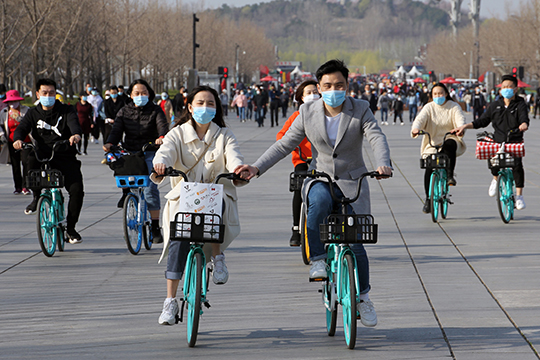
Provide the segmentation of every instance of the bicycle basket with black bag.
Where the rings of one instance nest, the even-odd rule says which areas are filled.
[[[144,152],[140,151],[134,154],[121,155],[123,154],[110,153],[112,159],[108,159],[108,164],[110,168],[114,171],[114,176],[131,175],[148,175],[149,173],[147,165],[144,156]]]

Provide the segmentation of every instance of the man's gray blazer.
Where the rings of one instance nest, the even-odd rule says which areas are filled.
[[[346,197],[355,197],[358,181],[361,175],[367,171],[362,154],[362,147],[364,135],[368,140],[374,153],[376,167],[383,166],[391,167],[390,153],[386,138],[370,109],[367,101],[347,97],[342,110],[335,146],[332,146],[327,134],[325,123],[324,103],[322,99],[302,105],[298,116],[284,136],[267,150],[253,165],[259,169],[259,175],[263,174],[271,167],[290,153],[306,136],[312,147],[312,161],[309,168],[328,173],[335,181]],[[363,181],[361,195],[353,205],[356,214],[370,214],[370,203],[368,181]],[[309,178],[304,182],[303,195],[305,200],[311,182],[314,180]]]

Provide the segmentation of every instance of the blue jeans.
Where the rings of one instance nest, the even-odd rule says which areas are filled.
[[[185,266],[190,248],[190,241],[171,241],[169,245],[169,249],[167,263],[167,268],[165,272],[165,278],[172,280],[181,280],[182,276]]]
[[[255,119],[259,125],[260,126],[262,126],[264,123],[264,110],[262,107],[258,107],[255,112]]]
[[[239,108],[239,113],[240,119],[241,121],[245,120],[246,116],[245,118],[245,112],[246,108],[244,107],[239,107],[238,110]]]
[[[144,189],[144,194],[147,204],[148,210],[160,210],[160,196],[158,188],[156,184],[150,181],[150,185]],[[145,159],[149,172],[152,170],[153,166],[152,162],[155,155],[155,151],[145,151]]]
[[[329,184],[321,181],[316,181],[310,188],[308,194],[308,202],[307,231],[310,254],[311,261],[323,260],[327,257],[324,245],[320,240],[319,225],[323,223],[326,217],[333,212],[334,204],[330,193]],[[370,291],[369,276],[369,263],[366,251],[362,244],[351,244],[350,246],[355,256],[359,273],[360,293],[366,293]],[[343,197],[343,194],[337,185],[334,185],[334,192],[337,197]],[[348,212],[352,212],[351,208]]]
[[[380,109],[381,115],[381,122],[388,122],[388,108],[382,108]]]
[[[417,112],[418,108],[416,104],[409,104],[409,108],[410,122],[413,122],[417,114]]]

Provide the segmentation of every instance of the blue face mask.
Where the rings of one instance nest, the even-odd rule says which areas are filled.
[[[56,100],[54,96],[40,96],[39,100],[40,100],[41,105],[44,107],[52,107],[55,103]]]
[[[346,91],[342,90],[331,90],[329,91],[325,91],[321,93],[322,95],[323,101],[328,105],[333,108],[340,107],[338,106],[342,105],[346,98]]]
[[[83,101],[87,101],[87,96],[83,96],[82,99]]]
[[[433,102],[440,106],[442,106],[446,100],[446,98],[444,97],[435,97],[434,99],[433,97]]]
[[[114,99],[116,99],[118,96],[118,94],[110,94],[110,97]]]
[[[5,94],[1,94],[0,97],[0,99],[3,99],[7,96]]]
[[[144,106],[147,104],[149,99],[148,96],[135,96],[133,99],[134,104],[139,107]]]
[[[205,107],[193,107],[193,113],[192,115],[195,121],[200,124],[207,124],[213,120],[216,114],[216,110],[215,108]]]
[[[92,95],[97,96],[98,94],[98,92],[94,90],[91,92]]]
[[[509,99],[511,99],[514,95],[514,90],[509,88],[505,88],[501,90],[501,94],[504,98]]]

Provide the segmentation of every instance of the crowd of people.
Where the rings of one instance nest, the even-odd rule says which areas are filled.
[[[466,129],[494,126],[496,142],[504,142],[509,129],[519,129],[519,134],[510,141],[520,142],[529,125],[530,100],[519,96],[516,77],[503,76],[500,91],[484,98],[485,89],[476,86],[473,93],[450,88],[440,83],[424,86],[373,78],[349,78],[349,71],[342,61],[332,59],[319,67],[313,79],[281,85],[270,83],[247,86],[239,82],[230,97],[227,89],[216,90],[201,85],[189,91],[183,87],[173,99],[163,92],[158,100],[149,83],[142,79],[134,80],[126,91],[122,85],[108,87],[102,99],[99,90],[87,83],[74,107],[57,100],[57,85],[52,79],[39,79],[35,91],[39,103],[31,108],[21,105],[23,99],[17,91],[0,86],[0,140],[4,145],[0,157],[12,165],[15,194],[34,195],[24,212],[34,214],[41,189],[29,187],[24,181],[28,170],[40,167],[33,152],[23,149],[23,143],[33,142],[41,154],[50,154],[58,140],[68,140],[70,145],[56,150],[50,166],[62,172],[69,197],[66,220],[68,241],[74,245],[83,241],[76,229],[83,203],[84,188],[80,162],[76,154],[87,155],[88,143],[96,143],[101,136],[103,150],[107,152],[121,142],[125,150],[133,153],[143,151],[143,145],[153,143],[156,147],[144,150],[145,165],[161,176],[168,166],[183,171],[191,182],[211,183],[219,172],[235,172],[246,180],[262,175],[291,152],[295,171],[313,169],[326,172],[335,180],[332,184],[307,178],[302,189],[293,194],[293,223],[290,246],[298,246],[300,242],[299,225],[301,203],[305,200],[307,208],[307,233],[311,256],[310,279],[326,276],[326,253],[319,234],[319,225],[334,208],[330,187],[341,196],[354,197],[360,175],[368,171],[362,156],[362,143],[365,136],[374,151],[377,172],[382,176],[392,174],[389,145],[380,125],[388,125],[390,114],[403,125],[403,109],[409,109],[410,134],[414,138],[423,130],[430,133],[433,140],[449,158],[448,185],[458,185],[455,176],[456,158],[467,150],[462,138]],[[166,280],[167,295],[158,323],[165,325],[174,325],[179,309],[176,298],[179,281],[182,277],[189,244],[169,241],[169,228],[160,228],[161,197],[157,186],[162,180],[149,172],[153,183],[144,190],[151,216],[153,243],[165,242],[160,260],[167,258]],[[290,102],[297,109],[285,122],[274,144],[251,165],[245,164],[235,136],[225,122],[229,110],[234,109],[238,120],[243,123],[254,118],[260,128],[264,126],[266,115],[270,111],[270,126],[279,126],[279,119],[286,119]],[[224,186],[224,222],[226,229],[224,244],[205,244],[213,270],[212,275],[215,284],[225,284],[229,278],[224,251],[240,232],[236,188],[243,182],[235,181]],[[368,256],[361,243],[352,246],[359,269],[360,295],[358,309],[363,325],[375,327],[378,318],[369,296],[370,286]],[[179,199],[182,179],[172,179],[163,214],[163,223],[168,224],[169,210]],[[516,183],[516,209],[525,209],[523,196],[524,174],[522,160],[518,159],[514,172]],[[369,192],[366,188],[351,208],[355,213],[370,214]],[[469,96],[474,114],[472,122],[466,123],[460,99],[467,103]],[[424,137],[421,147],[422,158],[431,155],[436,149]],[[426,200],[423,211],[429,214],[429,175],[432,169],[426,169],[425,178]],[[488,193],[494,197],[495,179],[490,185]],[[127,194],[125,190],[117,205],[122,207]],[[454,133],[442,143],[446,132]]]

